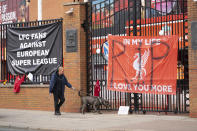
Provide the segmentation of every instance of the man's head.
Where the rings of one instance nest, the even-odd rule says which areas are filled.
[[[64,68],[63,67],[59,67],[58,70],[58,74],[61,75],[64,73]]]

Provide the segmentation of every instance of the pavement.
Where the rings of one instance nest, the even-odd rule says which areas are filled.
[[[10,127],[0,127],[0,131],[42,131],[40,130],[35,130],[27,128],[20,128],[12,127],[14,128]]]
[[[61,116],[55,116],[53,112],[47,111],[24,110],[8,109],[0,109],[0,131],[11,131],[30,131],[34,130],[55,131],[187,131],[197,131],[197,118],[191,118],[186,115],[176,114],[178,115],[168,114],[169,115],[161,114],[145,114],[147,115],[140,114],[136,114],[136,113],[128,115],[118,115],[117,112],[111,112],[109,111],[102,114],[92,113],[86,113],[85,115],[78,113],[64,113],[63,111]],[[16,130],[10,130],[14,128]]]

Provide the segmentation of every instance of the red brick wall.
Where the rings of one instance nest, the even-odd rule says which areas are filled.
[[[63,17],[62,10],[63,12],[63,3],[72,2],[75,0],[42,0],[42,16],[43,20],[50,19],[55,19]],[[34,21],[37,20],[38,16],[38,0],[31,0],[29,6],[29,11],[30,21]],[[79,0],[82,1],[84,0]]]
[[[2,88],[1,86],[0,91],[0,108],[6,108],[23,109],[41,110],[53,110],[53,96],[49,97],[48,88],[33,88],[29,87],[25,88],[21,88],[21,89],[20,93],[17,93],[17,94],[13,92],[13,88],[4,87]]]
[[[196,50],[192,50],[191,47],[191,22],[193,21],[197,21],[197,2],[195,2],[192,0],[188,0],[188,11],[189,27],[189,84],[190,100],[190,117],[196,117],[197,119],[197,58],[196,60],[197,56],[197,52]]]
[[[0,91],[0,108],[22,109],[35,110],[43,110],[52,111],[54,110],[54,106],[53,95],[49,96],[49,89],[46,87],[43,88],[35,87],[34,88],[30,87],[21,88],[21,89],[20,93],[15,93],[13,92],[13,88],[4,87],[2,88],[1,86]],[[77,106],[75,105],[73,105],[77,103],[72,101],[75,100],[71,97],[69,97],[74,95],[71,95],[76,93],[71,90],[71,89],[66,88],[66,92],[65,94],[66,100],[64,104],[61,109],[61,111],[68,112],[74,112],[73,107],[74,109],[75,107],[75,113],[79,111],[79,108],[76,108]],[[68,106],[72,106],[73,108],[68,108]],[[71,102],[72,104],[70,104]]]

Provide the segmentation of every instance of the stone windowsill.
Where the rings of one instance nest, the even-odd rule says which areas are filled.
[[[65,6],[78,5],[86,4],[86,2],[69,2],[62,4]]]

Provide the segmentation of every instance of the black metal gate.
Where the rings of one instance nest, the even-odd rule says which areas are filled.
[[[88,85],[91,95],[93,95],[94,87],[97,80],[99,80],[101,88],[100,96],[104,98],[109,100],[112,105],[111,110],[117,110],[121,106],[128,105],[131,107],[131,111],[140,111],[147,112],[145,111],[162,112],[176,112],[182,113],[189,112],[189,103],[188,60],[188,32],[187,9],[187,0],[104,0],[102,1],[94,1],[88,4],[87,12],[88,28],[88,59]],[[126,93],[111,91],[107,90],[107,60],[103,56],[102,51],[103,45],[107,40],[107,35],[109,34],[123,36],[147,36],[170,35],[179,35],[178,50],[177,80],[177,90],[176,95],[166,95],[146,94]],[[102,107],[103,110],[107,108]]]

